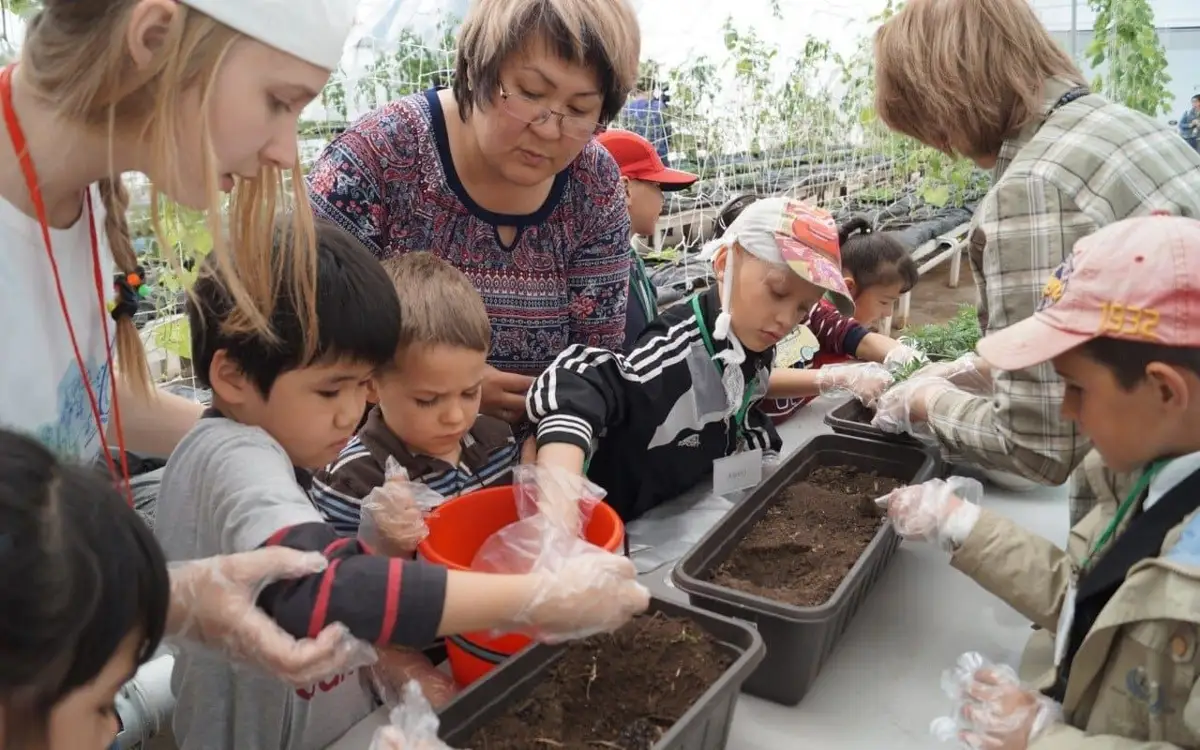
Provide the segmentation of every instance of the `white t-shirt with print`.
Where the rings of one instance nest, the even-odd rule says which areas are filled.
[[[98,455],[104,442],[95,422],[65,322],[39,223],[0,197],[0,339],[0,427],[30,435],[63,458],[91,461]],[[105,425],[109,414],[111,385],[105,348],[104,318],[108,313],[98,301],[86,206],[72,228],[51,231],[53,250],[76,337]],[[106,300],[112,296],[113,264],[103,232],[105,214],[96,189],[92,189],[94,220],[100,244],[102,289]],[[115,340],[115,323],[108,317],[109,335]]]

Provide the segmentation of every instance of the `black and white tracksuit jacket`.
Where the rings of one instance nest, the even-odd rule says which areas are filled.
[[[537,427],[537,444],[568,443],[580,447],[589,458],[588,477],[607,491],[606,501],[628,522],[693,487],[711,473],[713,460],[737,453],[739,446],[762,449],[765,456],[779,453],[781,441],[771,421],[756,406],[765,394],[775,349],[760,353],[746,352],[746,361],[741,365],[748,395],[742,410],[744,419],[739,429],[737,415],[731,415],[719,367],[706,345],[706,335],[715,354],[730,347],[727,341],[712,340],[711,332],[721,308],[715,286],[696,298],[703,322],[698,321],[690,299],[665,310],[642,334],[628,355],[576,344],[563,351],[533,385],[527,398],[527,413]]]

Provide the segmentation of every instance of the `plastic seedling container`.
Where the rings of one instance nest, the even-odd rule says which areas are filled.
[[[863,404],[856,398],[851,397],[847,401],[832,409],[826,414],[824,421],[835,433],[903,445],[922,446],[917,439],[907,434],[896,434],[883,432],[871,424],[875,412]]]
[[[652,750],[721,750],[726,747],[735,709],[742,684],[764,658],[766,652],[761,635],[744,623],[685,605],[653,597],[648,613],[661,612],[668,616],[691,620],[714,637],[736,657],[723,674],[663,736],[654,746]],[[569,645],[551,646],[537,644],[524,650],[504,663],[460,694],[439,712],[441,727],[439,734],[451,746],[460,747],[480,728],[501,715],[512,705],[526,698]]]
[[[811,440],[717,524],[676,566],[671,574],[676,587],[687,593],[692,605],[753,623],[762,637],[770,657],[744,683],[745,692],[784,705],[797,705],[815,682],[822,666],[836,647],[849,622],[894,555],[900,540],[886,521],[827,602],[810,608],[770,600],[703,580],[709,572],[723,562],[764,515],[784,488],[804,479],[817,467],[843,465],[916,484],[936,475],[936,460],[918,447],[892,444],[841,435],[820,435]]]

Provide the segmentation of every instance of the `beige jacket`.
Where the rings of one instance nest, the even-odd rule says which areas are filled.
[[[1161,556],[1136,563],[1083,641],[1073,663],[1063,707],[1066,721],[1032,743],[1029,750],[1166,750],[1170,748],[1200,748],[1200,648],[1200,548],[1191,537],[1200,534],[1200,513],[1194,512],[1165,537]],[[952,559],[952,564],[1049,632],[1057,629],[1060,610],[1077,561],[1082,561],[1107,526],[1131,487],[1114,485],[1097,462],[1088,462],[1092,487],[1099,490],[1097,506],[1071,532],[1067,551],[985,509],[971,534]],[[1192,521],[1187,548],[1197,547],[1197,557],[1187,561],[1167,557]],[[1042,689],[1052,686],[1056,674],[1052,668],[1035,684]],[[1131,513],[1118,529],[1114,538],[1125,532]]]

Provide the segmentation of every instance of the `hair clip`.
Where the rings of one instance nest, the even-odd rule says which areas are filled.
[[[108,303],[109,313],[116,322],[126,317],[131,318],[139,311],[141,300],[149,297],[152,291],[151,287],[144,282],[145,271],[143,267],[138,265],[133,273],[120,273],[114,274],[113,284],[114,292],[114,299]]]

